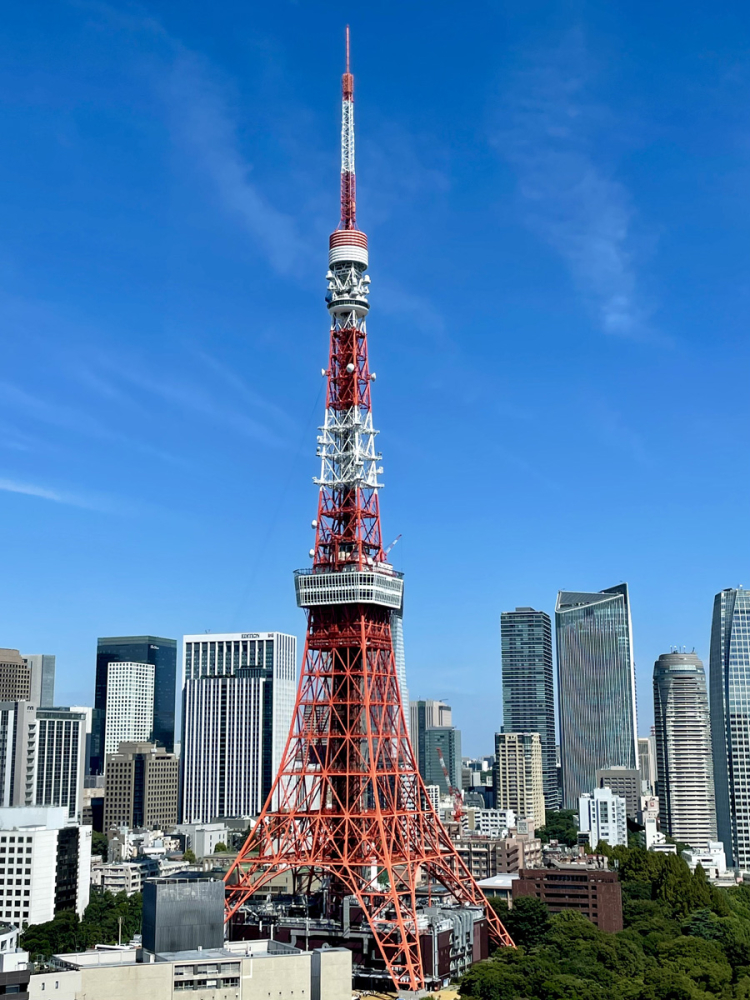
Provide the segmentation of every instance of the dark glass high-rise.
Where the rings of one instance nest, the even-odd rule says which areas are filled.
[[[171,753],[174,749],[177,643],[175,639],[152,636],[98,638],[94,711],[92,724],[91,759],[90,770],[92,774],[104,773],[104,757],[108,666],[112,662],[132,662],[153,664],[155,668],[154,701],[154,721],[152,741],[162,746]]]

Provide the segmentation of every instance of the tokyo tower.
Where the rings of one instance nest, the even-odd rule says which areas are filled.
[[[285,870],[303,871],[309,885],[326,885],[327,916],[337,917],[347,897],[364,915],[395,988],[401,991],[421,991],[426,984],[420,943],[417,898],[442,886],[459,906],[486,907],[483,894],[457,852],[428,797],[411,746],[400,695],[391,634],[391,615],[402,607],[403,577],[388,562],[382,543],[378,498],[381,470],[371,409],[372,374],[368,362],[366,319],[369,310],[368,241],[357,227],[354,152],[354,88],[349,66],[349,29],[345,71],[342,82],[341,178],[341,221],[330,238],[327,305],[331,319],[326,411],[317,444],[321,465],[312,567],[295,572],[297,603],[307,611],[306,645],[292,723],[279,771],[262,813],[226,877],[226,918],[231,919],[251,896]],[[514,944],[490,907],[485,908],[491,937],[498,946]]]

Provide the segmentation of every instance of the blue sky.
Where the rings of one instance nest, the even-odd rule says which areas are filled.
[[[522,604],[552,611],[558,588],[601,589],[626,579],[631,588],[642,732],[652,722],[651,671],[655,657],[677,644],[707,657],[713,594],[750,580],[748,509],[750,240],[750,12],[745,4],[623,3],[378,3],[350,9],[316,2],[211,5],[184,0],[137,5],[80,1],[6,5],[0,28],[0,218],[0,526],[4,571],[0,585],[0,645],[58,654],[58,703],[91,703],[97,635],[304,628],[293,598],[292,570],[307,563],[315,505],[315,429],[322,416],[328,323],[324,305],[327,235],[337,222],[339,81],[345,18],[351,20],[357,107],[359,221],[370,237],[373,306],[369,326],[375,414],[385,466],[382,506],[386,540],[404,535],[392,556],[406,575],[406,655],[411,693],[451,700],[467,753],[489,752],[501,718],[499,613]]]

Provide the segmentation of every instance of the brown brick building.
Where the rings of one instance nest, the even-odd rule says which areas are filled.
[[[602,931],[615,932],[623,930],[621,886],[616,872],[589,868],[575,864],[565,864],[558,867],[541,869],[524,869],[519,872],[519,879],[513,882],[512,895],[514,900],[522,896],[533,896],[546,904],[551,913],[573,910],[584,915]]]
[[[167,829],[177,823],[179,775],[179,758],[154,744],[142,743],[121,743],[118,753],[106,755],[104,798],[104,833],[114,826],[126,825],[130,828]]]

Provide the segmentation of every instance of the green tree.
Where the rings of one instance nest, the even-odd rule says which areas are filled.
[[[559,810],[555,811],[547,810],[545,814],[545,824],[537,832],[537,836],[541,838],[543,843],[547,843],[551,840],[556,840],[568,846],[576,845],[578,836],[577,813],[573,810]]]
[[[541,944],[545,941],[551,927],[549,912],[545,904],[534,897],[528,896],[521,896],[513,901],[513,906],[509,909],[505,901],[495,897],[490,898],[489,903],[498,914],[516,945],[528,948]]]
[[[106,861],[108,853],[108,839],[106,835],[95,830],[92,834],[92,854],[98,855],[102,855],[105,861]]]
[[[194,864],[196,861],[196,856],[192,850],[189,848],[183,852],[183,861],[190,864]]]
[[[222,842],[218,842],[215,846],[214,853],[222,853],[227,851],[227,845]]]

